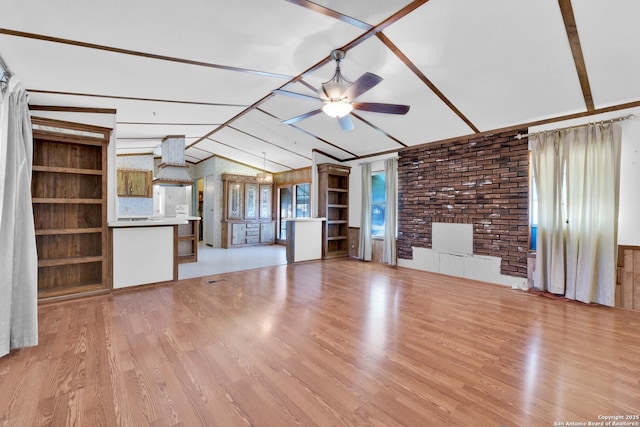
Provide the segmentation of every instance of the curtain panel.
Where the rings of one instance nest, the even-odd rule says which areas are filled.
[[[397,265],[396,235],[397,221],[397,172],[398,158],[385,159],[385,191],[386,195],[385,218],[385,228],[383,254],[383,262],[392,265]]]
[[[365,261],[371,261],[372,257],[372,239],[371,235],[372,231],[372,219],[371,215],[372,209],[372,190],[371,163],[366,163],[361,165],[362,195],[361,223],[360,226],[359,242],[358,257],[359,258]]]
[[[530,139],[534,177],[538,195],[538,237],[537,260],[534,282],[536,288],[587,303],[593,302],[610,306],[615,305],[615,291],[620,170],[621,128],[618,124],[608,123],[533,134]]]
[[[37,320],[37,256],[31,194],[31,179],[33,147],[32,130],[27,101],[27,93],[14,76],[9,82],[7,93],[1,95],[0,114],[0,246],[0,333],[0,356],[7,354],[11,349],[37,345],[38,341]]]

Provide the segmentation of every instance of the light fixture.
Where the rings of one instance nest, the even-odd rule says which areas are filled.
[[[267,153],[263,152],[263,172],[259,172],[256,176],[258,183],[265,184],[271,184],[273,179],[273,175],[267,172],[266,171],[266,154]]]
[[[349,103],[345,101],[330,101],[325,104],[322,108],[323,112],[332,117],[337,118],[341,118],[349,114],[353,110],[353,106]]]
[[[347,98],[342,97],[346,89],[353,84],[342,76],[340,68],[340,62],[345,56],[345,52],[341,50],[334,50],[331,55],[336,63],[336,69],[334,74],[330,80],[323,83],[318,92],[321,98],[325,99],[326,103],[322,108],[323,112],[332,117],[337,118],[341,118],[349,114],[354,108]]]

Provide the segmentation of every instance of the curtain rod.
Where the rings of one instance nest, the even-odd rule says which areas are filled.
[[[361,166],[363,165],[372,163],[377,161],[381,161],[383,162],[388,159],[394,159],[392,158],[399,159],[399,156],[393,156],[391,157],[385,158],[371,161],[367,162],[361,162],[356,165]]]
[[[524,134],[517,134],[514,138],[519,140],[525,138],[536,135],[543,132],[552,131],[558,131],[571,129],[583,127],[600,124],[611,123],[618,122],[626,120],[631,120],[637,117],[633,114],[629,114],[629,115],[617,117],[615,118],[582,124],[560,128],[552,129]]]

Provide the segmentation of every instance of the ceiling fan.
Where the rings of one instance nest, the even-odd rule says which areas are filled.
[[[332,117],[337,118],[341,127],[345,131],[351,131],[354,127],[350,114],[354,109],[364,111],[389,114],[398,114],[403,115],[407,113],[410,107],[406,105],[382,103],[356,102],[355,99],[381,82],[383,77],[367,72],[352,83],[343,77],[340,70],[340,62],[347,54],[342,50],[334,50],[331,55],[336,64],[336,70],[332,78],[328,81],[323,83],[318,91],[319,97],[287,91],[282,89],[275,89],[274,93],[295,97],[320,101],[325,104],[320,108],[283,121],[282,124],[292,124],[307,118],[323,112]]]

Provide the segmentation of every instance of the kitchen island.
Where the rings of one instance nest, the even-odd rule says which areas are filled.
[[[112,288],[117,289],[134,286],[170,281],[178,279],[178,263],[184,261],[185,257],[181,255],[179,247],[184,245],[184,241],[194,241],[189,257],[194,261],[197,259],[197,234],[199,217],[186,216],[184,217],[136,217],[120,218],[116,221],[109,222],[109,238],[112,255]],[[195,230],[192,235],[182,236],[178,230]]]

